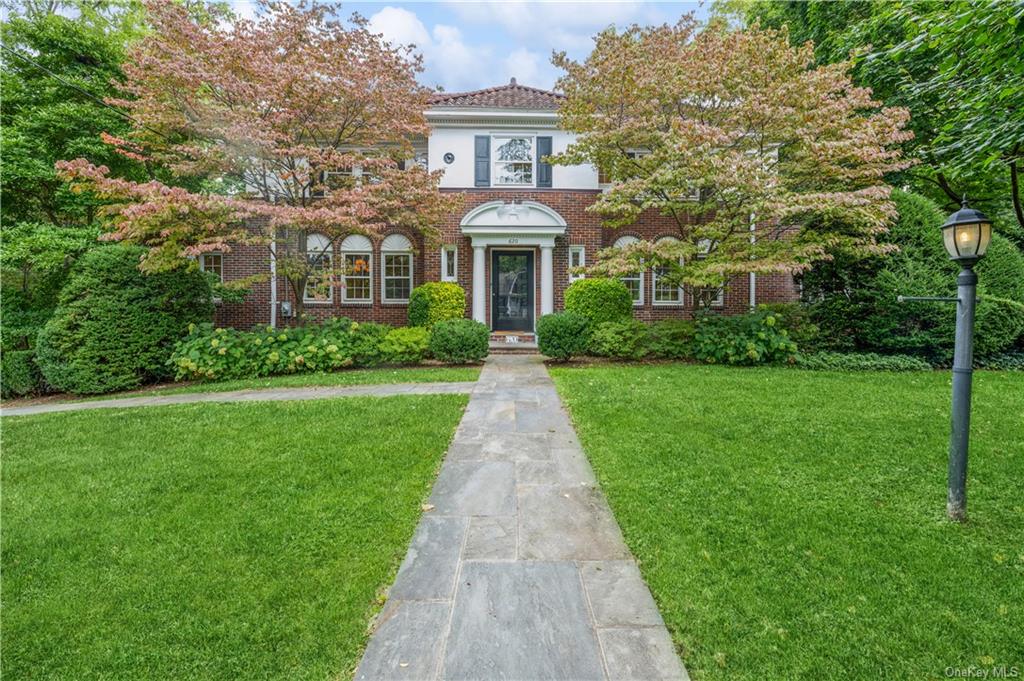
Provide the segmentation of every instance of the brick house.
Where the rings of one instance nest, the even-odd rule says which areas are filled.
[[[374,238],[354,234],[327,246],[331,260],[345,267],[344,286],[306,296],[306,314],[319,320],[343,315],[354,320],[405,324],[409,290],[425,281],[457,281],[467,292],[466,315],[488,324],[493,331],[532,333],[538,316],[563,309],[563,293],[572,280],[569,266],[584,265],[600,249],[642,239],[682,238],[676,222],[652,212],[627,229],[603,229],[599,217],[586,210],[607,186],[596,168],[589,166],[551,166],[540,161],[545,155],[564,151],[574,135],[557,127],[558,93],[518,85],[514,79],[507,85],[471,92],[438,94],[426,114],[431,130],[429,138],[416,141],[416,162],[444,171],[440,191],[462,193],[462,207],[439,227],[443,246],[428,245],[420,235],[396,229]],[[795,300],[797,294],[793,279],[787,275],[739,277],[727,283],[723,290],[692,291],[659,283],[657,272],[650,269],[623,279],[633,294],[635,317],[644,321],[691,317],[700,305],[699,295],[726,314],[744,312],[757,303]],[[258,324],[289,323],[294,304],[288,285],[282,279],[256,284],[244,302],[218,305],[217,324],[243,328]],[[264,248],[240,245],[229,253],[205,255],[200,264],[228,281],[271,271],[270,258]],[[309,234],[307,248],[317,247],[318,236]]]

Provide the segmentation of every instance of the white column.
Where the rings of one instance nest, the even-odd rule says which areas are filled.
[[[485,274],[486,262],[486,248],[483,246],[473,246],[472,310],[473,319],[486,324],[486,278]]]
[[[541,246],[541,315],[549,314],[554,312],[554,295],[553,272],[553,246]]]

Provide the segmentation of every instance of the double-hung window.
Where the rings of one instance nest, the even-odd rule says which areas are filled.
[[[383,290],[383,303],[407,303],[413,286],[413,261],[412,244],[404,235],[392,234],[385,238],[382,244],[381,253],[383,264],[382,286]]]
[[[303,296],[304,301],[310,303],[330,303],[333,299],[332,272],[332,241],[322,234],[311,234],[306,237],[306,257],[308,265],[307,278]]]
[[[217,276],[222,283],[224,279],[223,272],[223,257],[221,253],[203,253],[199,259],[199,266],[202,271],[211,273]]]
[[[655,267],[652,274],[653,278],[653,303],[656,305],[681,305],[683,302],[683,288],[666,280],[671,271],[669,267],[659,266],[661,267]],[[664,237],[658,240],[659,243],[668,243],[677,242],[678,239],[671,237]]]
[[[531,136],[494,136],[492,140],[492,152],[493,184],[501,186],[533,186],[535,170],[535,138]]]
[[[351,235],[342,240],[341,249],[344,270],[343,275],[344,284],[342,299],[343,303],[355,303],[368,304],[372,302],[372,242],[364,235]]]
[[[724,285],[716,287],[706,287],[698,288],[696,292],[697,299],[694,303],[700,306],[720,307],[724,306]],[[698,241],[698,259],[705,259],[710,252],[712,247],[712,241],[705,239]]]
[[[441,280],[447,282],[456,282],[458,269],[457,260],[458,248],[454,245],[446,245],[441,248]]]
[[[584,267],[586,263],[585,256],[585,247],[581,245],[569,246],[569,281],[572,282],[584,278],[584,273],[576,273],[572,271],[575,268]]]
[[[642,306],[644,302],[644,278],[642,269],[629,275],[620,278],[630,292],[634,306]],[[622,236],[614,244],[614,248],[623,248],[639,241],[638,237],[630,236]]]

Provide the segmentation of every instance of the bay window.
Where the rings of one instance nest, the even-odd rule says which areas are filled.
[[[383,264],[382,288],[383,302],[388,303],[407,303],[413,286],[413,261],[412,244],[404,235],[392,234],[385,238],[382,244],[381,253]]]
[[[342,297],[343,303],[358,303],[367,304],[372,303],[372,242],[366,237],[362,235],[350,235],[342,241],[341,248],[344,270],[344,287]]]

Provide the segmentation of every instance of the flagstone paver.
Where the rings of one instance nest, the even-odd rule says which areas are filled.
[[[359,680],[413,679],[418,681],[663,680],[688,678],[656,606],[600,490],[543,363],[536,355],[496,355],[488,359],[453,440],[421,521],[355,677]]]
[[[48,403],[12,408],[3,408],[0,412],[3,416],[14,416],[84,410],[173,405],[206,402],[234,402],[311,400],[344,397],[413,395],[470,393],[476,383],[470,382],[425,382],[421,383],[375,384],[360,385],[281,388],[265,388],[220,392],[185,393],[75,402]]]

